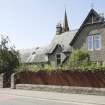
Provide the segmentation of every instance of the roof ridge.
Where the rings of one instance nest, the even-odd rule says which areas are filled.
[[[77,31],[79,29],[74,29],[70,30],[70,32],[73,31]]]

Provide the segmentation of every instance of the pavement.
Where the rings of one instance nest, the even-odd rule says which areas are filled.
[[[105,105],[105,96],[88,95],[78,94],[67,94],[63,93],[49,92],[39,91],[23,90],[7,89],[3,88],[5,89],[0,88],[0,105]]]

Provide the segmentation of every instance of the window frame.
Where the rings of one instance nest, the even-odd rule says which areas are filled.
[[[100,33],[95,33],[97,34],[89,34],[87,38],[87,45],[88,51],[99,50],[101,50],[102,46],[102,39]],[[99,36],[99,40],[98,38],[99,44],[99,48],[96,48],[96,44],[95,41],[96,43],[95,37],[98,36]],[[92,48],[90,50],[89,46],[90,42],[89,44],[89,37],[92,37]]]
[[[56,57],[56,64],[59,65],[60,65],[62,60],[61,57],[61,53],[56,53],[55,57]],[[58,60],[60,60],[60,63],[58,63]],[[60,55],[60,57],[58,57],[56,56]]]
[[[93,51],[94,49],[94,45],[93,47],[94,43],[93,45],[94,41],[93,43],[94,39],[93,41],[93,35],[88,35],[87,40],[87,47],[89,51]],[[90,45],[89,41],[89,37],[92,37],[92,46],[91,44],[92,48],[89,48],[89,43]]]
[[[101,50],[102,44],[102,40],[101,42],[102,38],[101,40],[101,35],[97,34],[95,35],[94,36],[94,49],[97,50]],[[98,41],[99,41],[98,45],[99,43],[99,48],[97,48],[97,43],[96,42],[97,38],[96,40],[97,35],[99,37]]]

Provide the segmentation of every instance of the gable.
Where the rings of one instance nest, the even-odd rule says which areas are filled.
[[[57,44],[54,49],[52,53],[58,53],[62,52],[63,49],[61,45],[59,44]]]
[[[80,27],[78,31],[74,37],[70,44],[72,46],[79,34],[83,29],[85,26],[90,25],[96,24],[99,23],[103,23],[104,22],[104,18],[99,15],[94,9],[91,9],[89,13],[84,21]]]
[[[90,24],[92,24],[100,21],[100,16],[93,8],[89,13],[83,24],[85,25]]]
[[[71,50],[71,46],[69,45],[71,41],[75,35],[75,34],[77,31],[78,30],[74,30],[67,32],[63,33],[60,35],[55,35],[51,43],[48,48],[48,54],[52,54],[55,49],[57,45],[59,45],[63,48],[63,52],[70,52]]]

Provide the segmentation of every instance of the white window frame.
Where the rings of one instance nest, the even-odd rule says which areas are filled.
[[[87,46],[89,51],[93,51],[94,47],[93,44],[93,36],[91,35],[90,34],[87,38]],[[89,37],[91,37],[92,39],[92,46],[91,44],[92,48],[89,48],[89,43],[90,45],[89,41]]]
[[[94,34],[94,49],[97,50],[101,50],[102,45],[101,40],[101,35],[97,34],[95,36]],[[99,40],[99,48],[95,48],[97,47],[96,44],[96,39],[95,38],[98,36],[99,37],[98,42]]]
[[[89,35],[88,34],[87,41],[87,45],[88,51],[99,50],[101,50],[102,46],[102,42],[100,41],[102,41],[101,36],[98,32],[97,34]],[[99,40],[99,48],[96,48],[96,39],[97,35],[99,37],[98,42]],[[91,39],[92,43],[91,41],[92,45],[91,44],[92,48],[89,48],[90,45],[88,44],[90,44],[89,41],[90,40],[89,37],[93,38]]]

